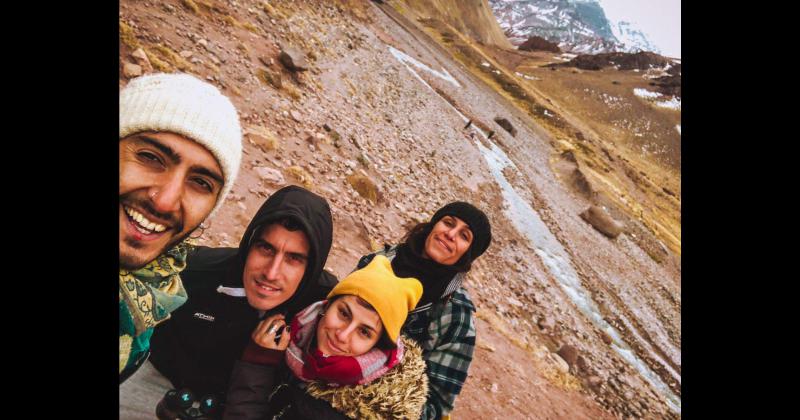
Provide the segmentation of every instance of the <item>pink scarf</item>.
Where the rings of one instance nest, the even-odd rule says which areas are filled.
[[[355,385],[366,384],[378,378],[403,360],[404,348],[399,336],[397,342],[397,349],[383,350],[375,347],[361,356],[331,356],[325,357],[317,348],[309,349],[309,345],[316,334],[316,330],[325,301],[320,301],[309,306],[295,316],[291,323],[291,339],[286,354],[286,362],[296,377],[307,382],[318,380],[324,381],[331,385]]]

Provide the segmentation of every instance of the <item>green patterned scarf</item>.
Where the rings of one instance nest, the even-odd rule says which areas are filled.
[[[170,313],[186,302],[187,296],[179,274],[186,267],[186,257],[191,245],[184,241],[180,243],[143,267],[134,271],[119,269],[119,309],[120,313],[119,344],[119,370],[121,375],[124,369],[135,363],[140,356],[149,349],[149,341],[154,326],[169,318]]]

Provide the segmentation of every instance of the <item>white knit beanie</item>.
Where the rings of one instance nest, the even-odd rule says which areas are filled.
[[[169,74],[157,73],[133,79],[120,93],[119,135],[121,139],[133,134],[146,131],[166,131],[183,135],[202,145],[214,155],[222,170],[224,182],[215,206],[209,217],[220,207],[236,178],[241,160],[242,148],[242,134],[237,111],[229,99],[220,93],[217,88],[188,74]]]

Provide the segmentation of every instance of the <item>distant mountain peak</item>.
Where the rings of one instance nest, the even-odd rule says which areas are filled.
[[[557,43],[562,50],[578,53],[593,54],[619,51],[624,52],[648,51],[660,53],[659,49],[648,39],[647,35],[634,24],[629,22],[612,22],[607,18],[601,5],[597,0],[489,0],[489,4],[499,24],[513,45],[520,45],[531,36],[539,36],[551,42]]]
[[[648,51],[657,53],[661,53],[660,49],[650,42],[646,34],[641,30],[637,28],[636,24],[624,21],[620,21],[612,25],[612,31],[619,42],[624,45],[623,50],[629,52],[644,51]]]

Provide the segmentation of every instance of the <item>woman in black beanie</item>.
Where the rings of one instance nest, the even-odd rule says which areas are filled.
[[[476,333],[473,319],[475,307],[466,291],[461,285],[474,260],[484,253],[491,243],[491,228],[488,218],[481,210],[466,202],[452,202],[439,209],[428,222],[419,224],[410,230],[399,245],[392,247],[387,245],[384,250],[364,256],[358,263],[358,269],[366,266],[375,255],[384,255],[391,260],[391,266],[396,275],[402,277],[416,277],[423,285],[423,294],[416,308],[410,312],[402,330],[404,334],[418,342],[423,347],[423,356],[426,361],[430,390],[421,419],[438,419],[450,413],[465,381],[474,349]]]

